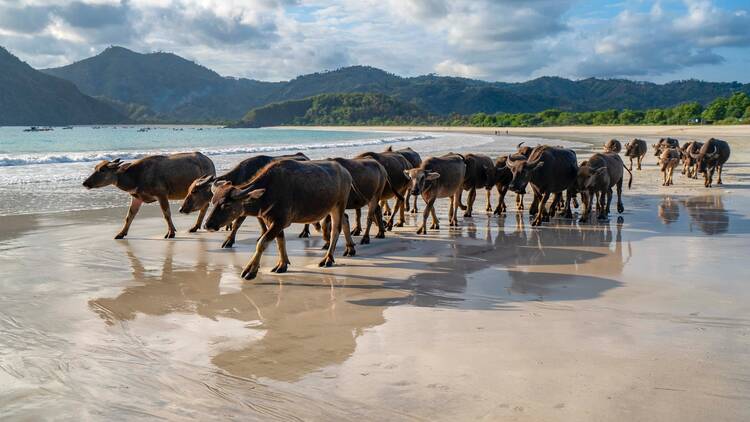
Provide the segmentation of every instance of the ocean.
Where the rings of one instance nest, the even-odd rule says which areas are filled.
[[[455,134],[279,129],[228,129],[200,126],[117,126],[97,127],[82,126],[69,129],[56,128],[52,131],[38,132],[24,132],[24,127],[0,127],[0,215],[31,214],[117,207],[128,205],[129,196],[113,187],[88,191],[80,185],[98,161],[115,159],[134,160],[148,155],[190,151],[199,151],[209,156],[215,163],[218,173],[227,170],[243,159],[256,154],[278,155],[300,151],[314,159],[338,156],[349,157],[368,150],[381,151],[391,145],[395,148],[410,146],[425,156],[445,151],[466,152],[479,150],[491,153],[512,151],[517,143],[524,139],[518,137]]]

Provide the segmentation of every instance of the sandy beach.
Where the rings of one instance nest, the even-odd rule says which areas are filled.
[[[633,421],[637,420],[742,421],[750,417],[750,300],[745,261],[750,241],[750,126],[654,127],[509,128],[509,135],[562,139],[591,144],[577,151],[581,161],[610,137],[656,139],[667,134],[685,140],[723,138],[733,147],[723,186],[706,189],[701,182],[675,173],[675,186],[662,187],[652,151],[647,154],[642,171],[634,171],[633,189],[624,191],[625,214],[585,225],[561,218],[532,229],[527,214],[487,215],[482,191],[473,218],[459,218],[460,228],[447,228],[447,201],[438,201],[443,229],[420,236],[414,234],[416,217],[409,214],[406,226],[357,249],[357,256],[346,259],[340,246],[334,268],[318,269],[323,241],[317,232],[309,239],[297,239],[298,224],[285,231],[292,264],[286,274],[269,273],[277,257],[275,245],[265,253],[258,279],[246,282],[238,276],[253,250],[259,227],[247,220],[233,249],[220,249],[225,233],[186,233],[195,217],[174,214],[177,239],[162,240],[165,227],[156,205],[144,206],[125,241],[112,240],[126,211],[122,208],[0,217],[0,408],[7,419],[210,420],[495,420]],[[400,128],[392,131],[479,133],[491,136],[505,128]],[[490,143],[477,152],[496,153]]]

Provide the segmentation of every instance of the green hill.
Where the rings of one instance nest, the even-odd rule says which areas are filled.
[[[119,123],[127,121],[125,117],[108,105],[81,93],[73,83],[36,71],[0,46],[0,125],[45,125],[56,126],[61,125]]]
[[[426,113],[417,106],[400,101],[394,98],[382,94],[362,93],[352,94],[323,94],[299,100],[293,100],[272,104],[254,109],[247,113],[243,119],[232,127],[256,127],[286,125],[326,125],[349,124],[355,125],[378,124],[386,121],[390,122],[407,121],[417,118],[426,118]]]
[[[532,113],[550,109],[577,112],[611,109],[638,109],[663,108],[694,101],[706,105],[716,98],[738,92],[750,92],[750,84],[705,82],[694,80],[658,84],[618,79],[600,79],[592,78],[575,81],[557,77],[545,77],[518,83],[489,82],[464,78],[429,75],[405,78],[369,66],[355,66],[300,76],[287,82],[269,82],[223,77],[209,69],[170,53],[140,54],[121,47],[111,47],[98,55],[60,68],[43,70],[48,73],[74,82],[85,94],[106,98],[137,108],[141,105],[151,112],[142,114],[164,120],[184,122],[238,120],[251,109],[275,103],[306,98],[327,93],[376,93],[390,96],[402,102],[413,104],[433,115],[488,113]]]

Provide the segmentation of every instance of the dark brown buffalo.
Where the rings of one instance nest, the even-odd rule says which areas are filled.
[[[343,256],[353,256],[355,251],[344,212],[348,203],[353,181],[349,172],[337,162],[328,160],[308,161],[280,160],[271,163],[265,167],[246,185],[239,188],[224,181],[217,185],[212,201],[215,205],[211,211],[206,223],[206,228],[215,231],[242,216],[253,216],[261,218],[267,226],[267,231],[263,233],[257,243],[254,255],[241,273],[242,278],[249,280],[255,278],[259,269],[261,257],[269,242],[276,238],[279,250],[279,261],[272,271],[278,273],[286,272],[289,263],[283,230],[293,223],[313,223],[323,220],[327,217],[331,217],[329,248],[323,260],[318,265],[322,267],[331,267],[334,262],[334,254],[339,235],[343,227],[346,240],[346,250]]]
[[[416,168],[420,166],[422,161],[421,156],[415,151],[411,147],[407,147],[394,151],[402,155],[403,155],[412,166],[412,168]],[[414,197],[413,204],[412,208],[408,211],[411,213],[418,213],[417,201],[418,197]],[[411,195],[408,189],[405,198],[405,206],[409,208]],[[390,209],[389,209],[387,201],[384,201],[384,207],[388,210],[388,214],[390,214]],[[386,152],[394,152],[391,146],[389,146]]]
[[[647,152],[647,145],[646,141],[637,138],[632,140],[625,145],[625,156],[630,158],[630,165],[629,170],[633,170],[633,159],[636,159],[637,163],[637,170],[641,170],[641,164],[643,159]]]
[[[488,211],[492,211],[491,205],[489,201],[490,191],[495,183],[495,164],[491,157],[481,154],[466,154],[464,157],[466,166],[466,170],[463,185],[463,189],[469,192],[466,209],[463,217],[472,217],[473,207],[476,197],[476,189],[486,189],[488,200]]]
[[[367,152],[360,154],[354,158],[372,158],[379,162],[386,170],[388,177],[389,183],[384,190],[380,200],[385,201],[395,197],[397,200],[392,213],[386,224],[386,229],[391,230],[394,225],[394,219],[397,212],[399,213],[399,221],[394,226],[402,227],[405,221],[404,202],[404,197],[409,186],[409,181],[404,174],[404,171],[413,167],[410,163],[401,153],[390,151],[386,151],[381,153],[371,152]]]
[[[692,154],[698,154],[704,143],[697,141],[691,141],[682,145],[680,148],[682,152],[682,159],[683,165],[682,174],[687,176],[689,178],[697,179],[698,175],[698,168],[696,160]]]
[[[449,221],[449,226],[458,226],[457,212],[466,170],[466,165],[464,161],[464,157],[458,154],[447,154],[440,157],[431,157],[423,161],[420,167],[403,171],[404,175],[410,180],[411,195],[421,195],[426,204],[422,218],[422,222],[418,229],[417,234],[427,234],[426,221],[428,216],[432,215],[432,229],[439,229],[439,222],[434,207],[435,201],[439,198],[450,198]]]
[[[718,170],[718,185],[722,185],[722,173],[724,164],[728,161],[731,153],[729,144],[725,141],[713,138],[711,138],[703,145],[698,153],[691,153],[691,156],[695,159],[698,170],[704,174],[704,186],[708,188],[712,186],[714,172]]]
[[[611,139],[605,144],[603,148],[605,152],[607,152],[620,153],[622,149],[622,146],[619,140],[615,139]]]
[[[358,236],[362,233],[361,222],[361,208],[367,205],[368,211],[365,230],[360,244],[370,244],[370,231],[373,221],[378,224],[378,232],[375,238],[385,238],[385,227],[380,206],[380,199],[385,188],[389,185],[387,172],[383,166],[375,160],[370,158],[349,159],[341,158],[332,158],[341,165],[351,174],[353,181],[353,187],[350,193],[346,209],[356,209],[356,224],[350,235]],[[324,224],[324,238],[328,243],[327,231]]]
[[[573,216],[570,206],[571,199],[575,194],[575,184],[578,168],[575,152],[569,149],[542,145],[533,149],[528,159],[515,159],[511,155],[506,164],[510,169],[513,175],[508,189],[518,193],[524,193],[527,185],[530,184],[534,193],[534,199],[531,206],[530,213],[535,216],[532,225],[537,226],[555,215],[555,207],[551,206],[549,212],[546,208],[546,204],[552,194],[561,195],[567,191],[564,209],[564,215],[569,218]]]
[[[612,152],[594,153],[589,160],[585,161],[579,166],[576,183],[577,191],[582,194],[584,208],[580,218],[581,223],[589,220],[594,200],[598,197],[597,208],[599,212],[598,219],[606,219],[610,212],[610,206],[613,193],[612,189],[615,185],[617,189],[617,207],[618,213],[624,212],[624,206],[622,200],[623,169],[626,169],[618,153]],[[632,172],[628,187],[632,186]]]
[[[662,186],[669,186],[673,184],[673,176],[674,168],[678,166],[681,158],[681,150],[677,148],[668,147],[670,148],[663,148],[659,160],[660,170],[663,176],[663,182]]]
[[[207,175],[196,180],[192,183],[179,211],[185,215],[200,209],[204,213],[213,196],[212,188],[214,183],[225,181],[237,186],[247,183],[266,165],[276,160],[289,159],[301,161],[309,161],[308,157],[302,153],[298,153],[290,155],[275,156],[261,155],[248,158],[242,161],[229,171],[219,176]],[[232,234],[227,239],[221,248],[229,248],[233,246],[236,234],[246,217],[241,217],[238,221],[231,223]],[[310,237],[309,225],[305,225],[299,237]],[[263,223],[259,220],[263,232],[266,228]]]
[[[184,198],[194,180],[206,176],[215,175],[215,168],[213,162],[203,154],[198,152],[167,155],[153,155],[126,164],[119,159],[112,161],[102,161],[95,167],[95,171],[83,182],[83,186],[89,189],[114,185],[132,196],[130,205],[123,227],[114,239],[122,239],[127,235],[131,224],[143,203],[159,202],[161,208],[168,227],[166,238],[174,238],[176,230],[172,222],[169,204],[170,199],[175,200]],[[205,215],[208,203],[202,208],[195,225],[191,228],[190,232],[198,231]]]
[[[652,146],[655,152],[653,156],[660,157],[664,149],[669,148],[679,148],[679,141],[674,138],[665,137],[667,138],[660,138],[658,142]]]

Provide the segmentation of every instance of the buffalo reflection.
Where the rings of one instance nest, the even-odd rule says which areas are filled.
[[[686,209],[691,219],[691,228],[693,224],[705,234],[712,235],[727,233],[729,228],[729,214],[725,209],[722,197],[718,195],[704,196],[690,197],[682,202]]]
[[[670,197],[664,197],[661,202],[658,206],[658,215],[664,224],[668,225],[673,223],[679,220],[679,203]]]

